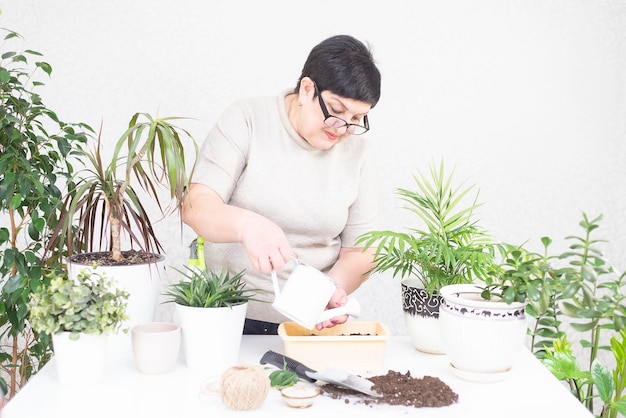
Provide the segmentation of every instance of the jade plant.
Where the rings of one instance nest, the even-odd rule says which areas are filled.
[[[91,335],[112,334],[120,330],[124,322],[129,319],[126,309],[129,295],[126,291],[116,286],[112,278],[108,277],[105,272],[99,273],[95,265],[93,268],[85,268],[80,270],[75,279],[70,278],[64,273],[60,274],[52,273],[48,284],[36,287],[30,298],[28,320],[34,330],[40,333],[51,335],[63,332],[70,332],[70,339],[78,339],[82,333]]]
[[[571,243],[565,252],[550,256],[552,265],[548,273],[558,282],[558,291],[553,295],[550,309],[535,318],[535,324],[530,329],[533,351],[556,377],[568,383],[573,394],[593,413],[602,417],[615,417],[618,412],[622,414],[626,411],[626,395],[624,389],[626,382],[626,362],[624,333],[626,329],[626,273],[620,274],[603,255],[602,248],[603,240],[594,238],[603,215],[591,218],[584,213],[579,224],[584,233],[565,237]],[[611,352],[616,363],[615,368],[611,370],[600,362],[600,352]],[[571,348],[574,341],[581,346],[577,349]]]
[[[39,52],[23,48],[23,38],[14,31],[0,29],[6,34],[0,41],[0,282],[2,289],[0,296],[0,336],[3,342],[0,352],[0,388],[11,398],[27,380],[47,362],[51,353],[49,340],[42,338],[28,326],[26,319],[28,312],[27,305],[32,289],[46,281],[45,271],[61,269],[61,264],[46,259],[43,249],[49,231],[57,226],[60,214],[62,191],[74,172],[74,166],[80,162],[81,149],[94,131],[86,124],[64,122],[44,101],[38,91],[52,75],[52,67]],[[59,246],[59,253],[65,253],[65,247]]]
[[[554,296],[559,288],[559,283],[551,273],[550,257],[544,251],[544,255],[532,252],[520,245],[514,245],[506,243],[501,243],[495,246],[499,253],[498,262],[490,273],[484,276],[478,286],[483,288],[481,295],[485,300],[500,300],[506,303],[520,302],[526,304],[526,310],[531,316],[536,317],[547,312],[553,304]],[[546,251],[551,241],[549,238],[543,237],[542,242]]]
[[[458,185],[453,184],[454,176],[454,168],[447,173],[443,159],[438,165],[433,162],[430,166],[430,175],[419,173],[414,176],[415,190],[400,188],[395,191],[405,204],[404,208],[415,214],[415,224],[404,231],[381,230],[368,232],[357,238],[357,243],[367,248],[375,248],[375,267],[372,272],[392,271],[394,277],[418,277],[430,295],[435,295],[444,285],[463,283],[469,283],[487,276],[494,267],[494,246],[487,231],[479,226],[475,216],[475,211],[480,205],[478,201],[478,192],[471,194],[475,186],[462,183]]]

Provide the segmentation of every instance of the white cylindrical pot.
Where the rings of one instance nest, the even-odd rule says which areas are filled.
[[[500,301],[485,301],[480,295],[482,288],[470,284],[446,285],[439,291],[442,298],[439,317],[443,343],[453,370],[459,376],[468,380],[481,381],[496,381],[502,379],[511,368],[524,345],[527,328],[527,321],[525,313],[525,304],[516,302],[510,304]]]
[[[129,319],[123,322],[118,333],[110,336],[110,350],[116,352],[125,351],[130,348],[130,335],[129,331],[133,326],[153,321],[158,300],[165,274],[165,256],[154,254],[159,260],[153,263],[105,266],[98,266],[96,272],[105,273],[107,277],[112,278],[117,287],[129,293],[127,312]],[[71,260],[68,264],[68,272],[71,278],[75,277],[81,269],[89,266],[78,264]]]
[[[186,365],[192,369],[218,375],[230,367],[237,364],[247,308],[248,303],[244,303],[230,307],[207,308],[191,307],[176,304],[176,313],[181,326],[184,358]]]
[[[417,350],[431,354],[444,354],[444,349],[441,337],[439,318],[439,308],[441,298],[436,294],[430,295],[419,279],[414,278],[402,279],[401,286],[403,305],[403,314],[407,331],[412,342]]]
[[[135,325],[131,330],[131,339],[133,355],[138,370],[144,373],[153,374],[157,374],[169,372],[175,368],[179,356],[181,337],[181,333],[180,326],[174,323],[164,322],[151,322],[149,323]]]
[[[93,335],[81,333],[78,339],[72,340],[69,332],[63,332],[52,335],[54,356],[58,378],[60,383],[65,385],[72,386],[93,385],[101,382],[105,377],[107,353],[108,335]]]

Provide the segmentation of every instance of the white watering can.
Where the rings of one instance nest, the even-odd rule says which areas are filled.
[[[297,264],[283,287],[281,292],[275,270],[271,274],[275,296],[272,306],[279,312],[305,328],[312,329],[319,323],[330,319],[334,317],[348,314],[354,317],[359,317],[361,310],[359,302],[353,297],[348,297],[348,301],[344,306],[326,310],[326,307],[336,288],[334,281],[327,275],[317,269],[303,264],[296,260]]]

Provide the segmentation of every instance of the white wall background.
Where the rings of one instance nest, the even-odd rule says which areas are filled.
[[[381,174],[381,198],[384,226],[398,229],[411,225],[412,217],[400,208],[392,189],[411,186],[414,170],[426,170],[429,162],[442,158],[457,166],[458,179],[469,177],[480,189],[483,203],[479,218],[497,239],[520,243],[527,240],[539,250],[539,238],[545,234],[555,239],[555,250],[565,248],[564,236],[578,233],[582,211],[605,216],[598,236],[611,241],[605,252],[620,270],[626,268],[626,73],[626,0],[433,0],[375,1],[371,0],[298,2],[294,1],[92,0],[0,0],[0,26],[14,30],[26,37],[25,47],[42,52],[53,67],[52,77],[41,92],[45,103],[67,121],[83,121],[97,129],[102,122],[104,136],[111,145],[124,130],[124,125],[135,111],[198,118],[187,126],[200,142],[226,105],[242,96],[273,95],[294,85],[309,50],[323,38],[345,32],[370,43],[383,75],[383,97],[371,114],[372,131],[367,135],[378,151]],[[364,307],[364,319],[384,320],[397,335],[405,331],[401,314],[399,280],[376,274],[357,292]],[[186,227],[182,236],[175,216],[157,224],[172,267],[185,263],[191,233]],[[164,307],[160,316],[170,315]]]

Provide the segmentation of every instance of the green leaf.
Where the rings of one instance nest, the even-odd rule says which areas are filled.
[[[593,329],[597,326],[597,320],[587,323],[571,323],[571,327],[577,331],[581,332],[585,332],[589,331]]]
[[[294,372],[286,369],[280,369],[272,372],[269,376],[270,381],[270,385],[278,389],[282,389],[286,387],[292,386],[297,383],[299,379],[298,375]]]
[[[35,62],[36,66],[40,68],[49,75],[51,74],[52,70],[51,66],[48,63],[44,62]]]
[[[623,397],[617,401],[612,404],[612,407],[622,415],[626,415],[626,399]]]
[[[22,203],[22,195],[18,193],[17,193],[12,197],[11,201],[10,206],[13,210],[16,210],[21,207]]]
[[[614,384],[613,377],[610,371],[607,367],[602,364],[596,359],[592,364],[590,370],[594,385],[598,390],[598,394],[603,402],[605,404],[609,402],[613,394],[614,390]]]

